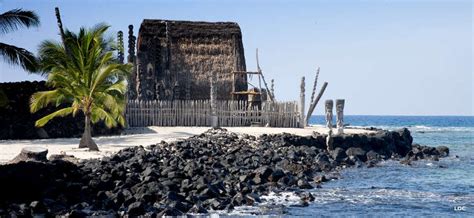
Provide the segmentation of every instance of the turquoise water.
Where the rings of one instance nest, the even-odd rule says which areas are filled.
[[[395,161],[382,162],[378,167],[368,168],[347,169],[341,172],[342,179],[334,180],[324,184],[322,189],[315,189],[312,193],[317,200],[308,207],[289,207],[286,212],[290,215],[310,216],[314,215],[331,216],[364,216],[369,214],[376,216],[409,216],[413,217],[428,216],[435,216],[444,217],[449,216],[474,217],[474,117],[407,116],[345,116],[345,123],[349,123],[353,126],[377,127],[387,129],[396,129],[402,127],[408,127],[412,133],[415,143],[432,146],[445,145],[450,148],[450,157],[442,159],[438,162],[434,161],[419,161],[410,166],[402,165]],[[323,116],[313,116],[310,120],[310,124],[321,125],[325,124]]]

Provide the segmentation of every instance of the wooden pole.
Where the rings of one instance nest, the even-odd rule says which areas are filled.
[[[332,127],[333,127],[332,123],[333,113],[333,104],[334,104],[333,100],[329,99],[325,101],[325,112],[326,126],[329,130],[331,134],[332,132]]]
[[[128,35],[129,33],[128,40],[128,63],[130,63],[134,64],[135,62],[135,42],[136,38],[133,34],[133,25],[130,25],[128,26],[129,30]]]
[[[55,13],[57,20],[58,27],[59,29],[62,42],[65,49],[66,54],[69,56],[71,56],[69,49],[66,43],[66,40],[64,32],[63,25],[60,13],[59,7],[55,7]]]
[[[267,99],[269,99],[272,97],[270,96],[275,96],[274,91],[274,79],[271,79],[270,91],[268,92],[267,93]]]
[[[322,87],[318,95],[314,101],[311,104],[306,117],[306,126],[308,126],[308,123],[311,116],[315,109],[326,88],[328,84],[328,82],[325,82]]]
[[[259,70],[260,71],[259,63],[258,52],[258,47],[256,50],[256,55],[257,67]],[[259,74],[258,78],[259,82],[258,80],[258,84],[259,88],[258,86],[260,93],[261,91],[261,78]]]
[[[64,33],[63,26],[60,13],[59,8],[60,7],[55,7],[55,13],[57,20],[58,27],[60,32],[61,40],[62,38],[63,45],[65,45],[65,37]]]
[[[124,48],[123,37],[123,33],[122,31],[118,31],[117,33],[117,37],[118,53],[118,60],[120,64],[123,64],[124,58]]]
[[[343,120],[343,113],[345,101],[344,99],[336,99],[335,103],[336,103],[336,115],[337,121],[336,119],[337,129],[337,134],[339,135],[343,134],[344,130],[343,132],[344,127]]]
[[[271,89],[269,93],[274,96],[274,79],[271,79],[271,88],[269,89]]]
[[[137,78],[141,75],[137,75],[137,71],[141,69],[139,65],[138,67],[136,63],[140,61],[136,61],[135,52],[136,38],[133,34],[133,25],[129,25],[128,28],[128,52],[127,63],[129,63],[133,65],[132,72],[129,77],[128,86],[128,95],[127,97],[131,99],[138,99],[138,95],[139,95],[137,87]]]
[[[232,74],[232,95],[231,93],[232,98],[230,99],[235,100],[236,100],[235,94],[234,94],[236,91],[236,86],[235,88],[236,84],[236,76],[234,72]],[[239,99],[238,97],[237,99]]]
[[[302,77],[301,81],[300,90],[300,125],[301,128],[304,128],[305,124],[306,124],[304,112],[305,112],[305,77]]]
[[[220,127],[218,125],[217,106],[217,98],[216,100],[217,94],[217,88],[216,86],[217,74],[216,72],[212,72],[212,74],[210,82],[210,91],[211,109],[211,126],[214,128]]]
[[[269,89],[265,79],[262,71],[259,65],[258,52],[258,47],[256,51],[257,63],[257,69],[259,74],[259,78],[261,75],[261,78],[265,86],[267,92],[269,92],[270,89]],[[274,98],[273,94],[270,94],[270,99],[272,102],[275,101],[275,96]]]
[[[318,79],[320,70],[320,68],[318,67],[315,78],[313,86],[312,94],[311,97],[310,104],[313,104],[314,99],[317,86]]]

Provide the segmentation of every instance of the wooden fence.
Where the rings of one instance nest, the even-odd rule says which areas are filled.
[[[128,126],[133,127],[156,126],[211,126],[211,104],[210,100],[187,100],[165,101],[147,101],[129,100],[126,109],[126,117]],[[250,107],[246,101],[217,101],[217,107],[216,112],[219,126],[227,127],[234,126],[249,126],[254,123],[258,123],[262,125],[268,125],[274,127],[299,127],[303,121],[300,120],[300,115],[298,111],[298,104],[295,102],[267,102],[263,103],[260,109],[257,107]]]

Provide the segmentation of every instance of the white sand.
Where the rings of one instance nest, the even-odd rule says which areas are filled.
[[[78,149],[79,138],[42,139],[40,140],[0,140],[0,163],[5,163],[12,159],[20,152],[23,147],[32,146],[40,146],[48,149],[48,156],[52,154],[59,154],[63,153],[74,156],[81,159],[100,158],[104,156],[108,156],[122,149],[127,147],[143,145],[144,146],[157,143],[163,140],[168,142],[186,138],[191,136],[201,134],[210,128],[208,127],[148,127],[144,128],[133,128],[125,131],[126,135],[103,137],[95,137],[94,140],[99,145],[100,152],[92,152],[85,149]],[[257,127],[228,127],[227,130],[238,133],[243,133],[258,136],[262,134],[273,134],[286,132],[303,136],[311,135],[315,131],[323,134],[327,134],[327,129],[320,126],[303,128],[279,128]],[[346,134],[366,133],[371,131],[359,129],[345,129]]]

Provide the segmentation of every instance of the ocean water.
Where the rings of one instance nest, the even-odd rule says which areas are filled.
[[[288,193],[286,197],[278,196],[267,196],[268,201],[258,207],[240,207],[237,212],[243,214],[268,214],[288,216],[318,216],[357,217],[370,215],[377,217],[474,217],[474,117],[450,116],[346,116],[344,121],[352,126],[376,127],[387,129],[397,129],[403,127],[408,127],[412,133],[415,143],[432,146],[444,145],[450,147],[450,156],[437,162],[424,160],[416,162],[411,166],[402,165],[396,161],[386,161],[373,168],[354,168],[346,169],[341,172],[341,179],[324,183],[322,189],[315,189],[311,191],[316,200],[307,207],[296,207],[298,199]],[[310,120],[311,125],[324,125],[324,116],[313,116]],[[266,211],[269,204],[273,209]]]

